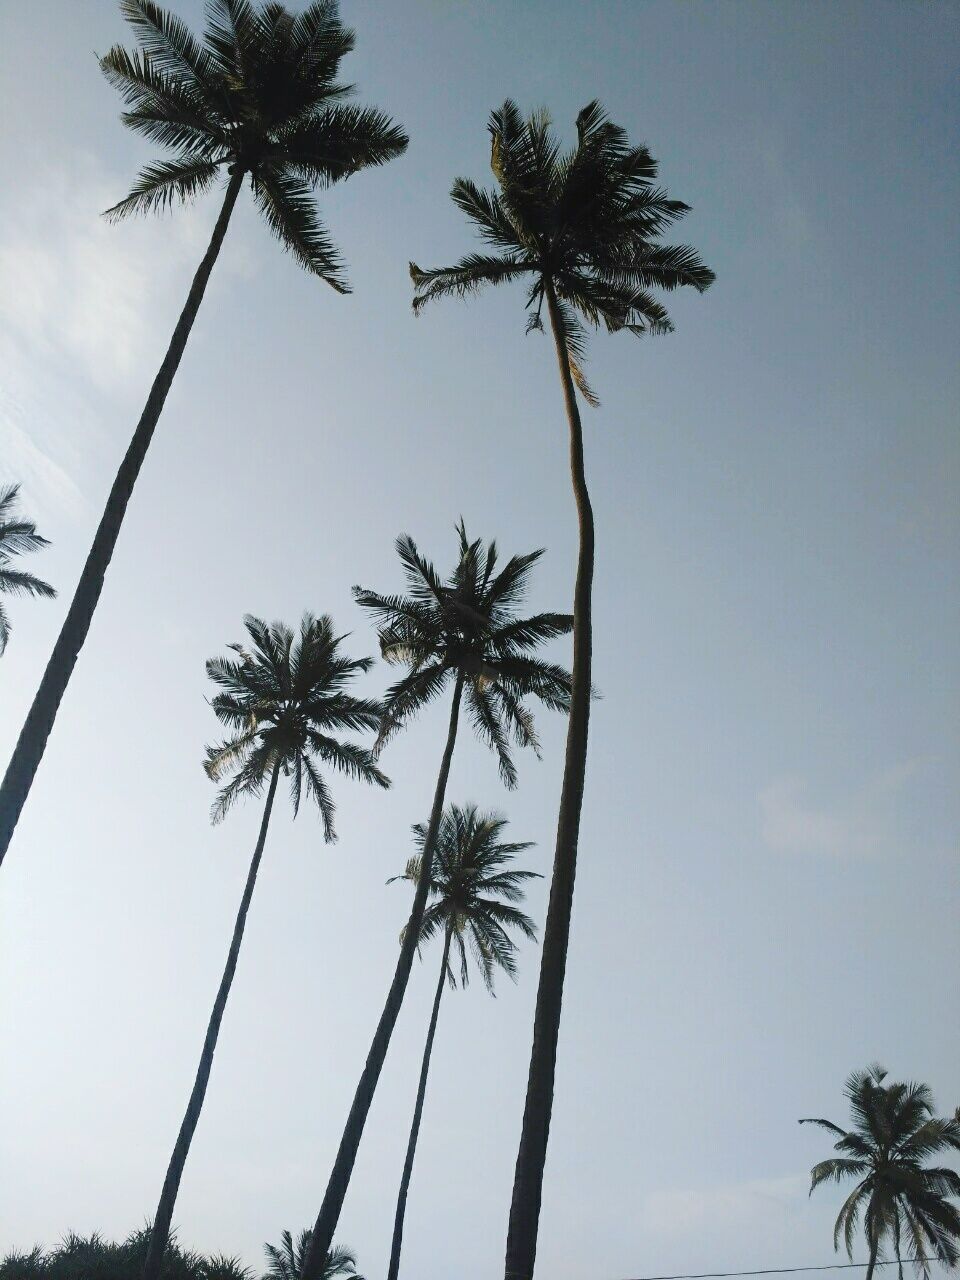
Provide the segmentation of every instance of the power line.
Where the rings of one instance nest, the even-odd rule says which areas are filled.
[[[857,1268],[866,1269],[870,1263],[847,1263],[796,1267],[772,1268],[716,1273],[700,1273],[641,1277],[634,1280],[728,1280],[735,1277],[748,1277]],[[902,1259],[903,1264],[936,1261],[936,1259],[919,1257]],[[875,1266],[897,1265],[897,1259],[891,1260],[876,1260]]]

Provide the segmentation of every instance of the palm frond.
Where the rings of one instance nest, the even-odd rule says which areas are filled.
[[[144,167],[127,196],[106,211],[104,216],[113,221],[135,214],[170,208],[176,202],[187,203],[210,188],[218,174],[218,163],[199,155],[187,155],[182,158],[159,162]]]

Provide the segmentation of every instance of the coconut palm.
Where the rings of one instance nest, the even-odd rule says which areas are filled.
[[[282,1231],[280,1247],[267,1243],[264,1247],[270,1265],[261,1280],[301,1280],[303,1273],[303,1263],[311,1233],[308,1229],[302,1231],[295,1245],[290,1231]],[[334,1246],[328,1253],[320,1274],[323,1280],[336,1280],[339,1276],[346,1280],[365,1280],[357,1271],[356,1258],[352,1251],[342,1246]]]
[[[659,236],[688,209],[654,185],[658,166],[645,146],[631,146],[624,130],[609,121],[598,101],[586,105],[577,117],[577,145],[566,155],[553,135],[545,111],[525,119],[511,100],[491,114],[492,168],[500,190],[490,193],[464,177],[455,180],[451,194],[492,250],[468,255],[453,266],[426,271],[411,263],[415,312],[435,298],[470,295],[485,286],[520,281],[526,286],[527,330],[541,329],[544,303],[554,339],[568,422],[570,467],[579,528],[579,551],[574,598],[573,686],[552,884],[545,925],[530,1067],[509,1224],[506,1264],[507,1280],[530,1280],[533,1270],[552,1100],[586,761],[591,680],[594,519],[585,477],[582,427],[576,390],[592,405],[598,403],[584,376],[585,330],[582,323],[637,335],[666,333],[671,327],[669,316],[650,289],[707,288],[714,277],[693,249],[659,244]]]
[[[37,1246],[28,1253],[11,1252],[0,1261],[0,1280],[127,1280],[140,1273],[149,1242],[149,1230],[144,1228],[133,1232],[121,1242],[107,1241],[97,1232],[85,1238],[70,1232],[50,1251]],[[171,1234],[164,1263],[164,1280],[253,1280],[251,1273],[237,1258],[220,1254],[207,1257],[191,1250],[181,1249]]]
[[[54,598],[57,592],[51,585],[26,571],[12,568],[16,556],[49,546],[48,540],[37,533],[35,524],[16,515],[15,510],[19,493],[19,484],[0,485],[0,593],[23,594],[45,598]],[[2,600],[0,600],[0,655],[4,652],[10,636],[11,626]]]
[[[336,0],[316,0],[295,15],[280,3],[253,4],[250,0],[208,0],[206,31],[199,41],[177,17],[148,0],[121,0],[121,12],[133,27],[140,48],[132,53],[117,45],[101,59],[101,69],[126,103],[122,122],[164,149],[169,157],[144,167],[129,194],[106,213],[112,219],[186,203],[214,187],[222,173],[227,179],[222,205],[210,240],[129,447],[116,476],[72,602],[0,789],[0,858],[1,862],[41,759],[63,695],[91,623],[131,493],[176,372],[243,183],[248,178],[253,199],[272,232],[301,265],[341,293],[348,291],[342,261],[316,210],[311,192],[402,154],[408,138],[379,110],[348,104],[353,88],[338,79],[340,61],[354,47],[354,33],[340,24]]]
[[[924,1083],[885,1082],[887,1071],[875,1064],[864,1071],[853,1072],[843,1088],[850,1105],[853,1125],[849,1131],[823,1118],[804,1118],[798,1123],[819,1125],[835,1136],[834,1150],[842,1154],[815,1165],[811,1172],[811,1193],[820,1184],[854,1178],[857,1184],[841,1208],[834,1229],[835,1251],[842,1236],[848,1255],[852,1258],[853,1239],[861,1220],[868,1247],[867,1280],[872,1280],[874,1269],[885,1245],[892,1245],[902,1275],[902,1244],[906,1239],[918,1272],[927,1277],[931,1259],[953,1268],[960,1260],[960,1212],[949,1200],[960,1196],[960,1176],[952,1168],[928,1166],[926,1159],[946,1150],[960,1151],[960,1117],[936,1118],[930,1089]]]
[[[529,879],[540,878],[537,873],[515,869],[511,864],[515,855],[531,847],[530,843],[508,843],[502,840],[507,820],[499,814],[480,814],[474,805],[462,808],[452,804],[443,815],[437,834],[430,884],[432,901],[425,911],[420,930],[420,945],[441,934],[443,939],[440,968],[423,1057],[414,1112],[399,1189],[387,1280],[398,1278],[407,1197],[420,1127],[431,1056],[445,980],[455,989],[458,976],[449,958],[453,950],[462,987],[469,979],[468,948],[489,992],[493,995],[496,970],[501,969],[516,981],[516,946],[509,932],[515,929],[533,941],[537,934],[532,920],[514,904],[523,900],[523,885]],[[403,874],[392,880],[405,880],[415,885],[420,881],[427,830],[425,824],[416,824],[414,833],[420,852],[408,861]]]
[[[479,737],[498,755],[501,777],[509,789],[517,783],[510,743],[540,752],[532,714],[524,700],[535,697],[552,710],[569,711],[570,680],[565,669],[533,656],[540,645],[571,630],[571,617],[548,612],[524,618],[518,615],[531,571],[543,553],[539,550],[510,558],[500,569],[496,545],[468,540],[462,519],[458,527],[459,553],[454,571],[444,581],[407,534],[395,542],[410,593],[384,595],[362,587],[353,588],[358,603],[372,614],[378,625],[382,657],[389,663],[406,666],[408,672],[387,691],[379,747],[452,684],[447,735],[424,844],[423,867],[389,992],[359,1081],[314,1230],[305,1266],[304,1280],[319,1280],[319,1262],[330,1247],[366,1120],[406,988],[428,896],[434,849],[463,700]]]
[[[213,781],[224,782],[213,805],[212,820],[218,823],[241,796],[266,796],[259,834],[244,889],[225,968],[210,1017],[196,1078],[160,1194],[143,1280],[157,1280],[185,1162],[202,1107],[225,1006],[232,985],[248,911],[259,868],[280,775],[288,778],[295,817],[304,795],[318,805],[326,842],[335,840],[334,804],[323,770],[330,769],[382,787],[390,785],[367,748],[333,735],[377,727],[382,705],[347,692],[356,675],[368,670],[373,659],[351,659],[342,653],[330,617],[315,618],[308,613],[303,616],[298,637],[283,623],[268,624],[250,615],[243,620],[251,643],[229,645],[236,658],[213,658],[206,663],[207,674],[220,689],[211,701],[215,715],[230,730],[226,741],[208,748],[204,769]]]

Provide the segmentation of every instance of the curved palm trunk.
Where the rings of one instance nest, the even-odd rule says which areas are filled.
[[[594,526],[592,509],[585,479],[581,421],[553,285],[547,281],[546,293],[569,425],[570,466],[579,527],[579,553],[574,602],[572,691],[552,881],[543,937],[542,954],[527,1090],[510,1212],[505,1263],[505,1280],[531,1280],[534,1269],[543,1179],[553,1099],[558,1036],[575,877],[580,817],[586,768],[591,675],[592,638],[591,605],[594,558]]]
[[[142,1280],[159,1280],[160,1272],[182,1174],[203,1105],[225,1006],[233,983],[247,915],[255,885],[264,847],[279,776],[279,761],[273,768],[258,838],[237,916],[227,960],[208,1025],[195,1081],[166,1174],[153,1224]]]
[[[447,974],[447,967],[452,935],[448,925],[445,936],[440,973],[437,985],[421,1068],[414,1114],[405,1157],[398,1197],[387,1280],[398,1280],[406,1204],[423,1110],[427,1080],[440,1003]]]
[[[90,626],[128,503],[196,317],[210,275],[220,251],[244,175],[239,170],[230,177],[225,198],[206,253],[196,273],[188,296],[132,439],[118,471],[72,601],[32,705],[24,723],[0,789],[0,864],[4,857],[42,757],[62,699]]]
[[[452,702],[448,731],[423,851],[421,872],[391,986],[354,1097],[325,1193],[312,1233],[300,1280],[321,1280],[324,1262],[332,1242],[368,1114],[405,993],[427,900],[436,838],[441,819],[449,771],[457,732],[464,677],[462,671],[457,678]]]

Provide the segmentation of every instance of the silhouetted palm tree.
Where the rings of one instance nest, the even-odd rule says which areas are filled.
[[[439,934],[443,937],[441,964],[425,1045],[414,1112],[399,1189],[387,1280],[398,1280],[406,1203],[420,1127],[431,1056],[445,978],[455,988],[456,978],[449,954],[456,947],[461,985],[466,986],[469,976],[468,947],[489,991],[493,995],[495,972],[499,967],[516,980],[515,946],[509,931],[515,928],[533,941],[537,934],[532,920],[514,904],[523,900],[523,883],[539,874],[515,869],[510,865],[515,855],[531,847],[530,843],[508,843],[501,840],[507,820],[499,814],[480,814],[474,805],[462,809],[454,804],[445,811],[437,835],[430,885],[433,900],[425,912],[420,931],[421,945]],[[408,861],[403,875],[392,879],[420,883],[427,828],[420,823],[413,829],[421,852]]]
[[[624,130],[610,122],[598,102],[589,103],[577,117],[577,145],[564,155],[544,111],[523,119],[516,104],[509,100],[491,115],[492,168],[500,189],[492,193],[461,177],[454,182],[451,195],[493,250],[468,255],[453,266],[426,271],[411,263],[416,312],[434,298],[469,295],[484,286],[521,280],[527,287],[528,329],[541,329],[544,302],[553,333],[568,421],[570,466],[579,527],[579,552],[574,601],[573,686],[552,884],[546,920],[526,1100],[510,1215],[506,1260],[506,1280],[528,1280],[532,1277],[554,1084],[556,1056],[586,761],[591,680],[594,519],[585,477],[582,426],[574,387],[593,405],[597,402],[582,373],[586,333],[579,319],[612,332],[666,333],[671,327],[668,315],[649,289],[707,288],[714,276],[691,248],[660,245],[657,238],[688,209],[654,185],[658,166],[645,146],[632,147]]]
[[[444,582],[407,534],[395,543],[408,584],[409,595],[383,595],[364,588],[354,587],[355,599],[377,619],[382,655],[387,662],[405,665],[409,672],[388,690],[379,746],[453,684],[448,730],[424,846],[423,868],[393,978],[355,1095],[316,1223],[306,1261],[304,1280],[319,1280],[319,1261],[330,1247],[370,1107],[407,984],[428,895],[434,846],[441,817],[463,697],[479,737],[496,751],[504,784],[512,788],[517,780],[509,742],[539,751],[533,718],[524,700],[533,696],[554,710],[569,711],[569,673],[532,655],[541,644],[570,631],[571,617],[547,612],[526,619],[517,616],[530,573],[543,551],[513,557],[498,571],[497,545],[468,540],[462,520],[458,528],[459,558],[453,573]]]
[[[157,1280],[185,1162],[203,1103],[224,1009],[233,981],[247,914],[258,873],[280,773],[289,778],[295,816],[304,793],[315,801],[322,817],[325,840],[334,841],[334,804],[321,768],[328,767],[354,778],[386,787],[390,784],[365,747],[331,736],[337,732],[370,729],[379,724],[381,705],[346,692],[356,675],[369,669],[373,659],[351,659],[342,654],[329,617],[317,619],[305,613],[298,637],[281,622],[270,625],[248,615],[244,621],[252,646],[229,645],[238,658],[218,658],[207,661],[207,674],[220,687],[211,704],[217,717],[231,732],[226,741],[208,749],[204,768],[211,779],[218,782],[232,774],[219,793],[212,810],[213,822],[219,822],[239,796],[267,793],[260,830],[237,917],[228,957],[207,1029],[196,1078],[162,1188],[144,1272],[144,1280]]]
[[[28,572],[12,568],[15,557],[49,546],[48,540],[37,533],[34,522],[15,516],[15,509],[19,493],[19,484],[0,486],[0,594],[23,594],[47,598],[56,597],[56,591],[51,585]],[[10,636],[11,626],[2,599],[0,599],[0,655],[4,652]]]
[[[36,1245],[29,1253],[11,1252],[0,1261],[0,1280],[129,1280],[140,1273],[149,1243],[149,1229],[139,1229],[120,1242],[110,1242],[95,1232],[88,1237],[79,1236],[72,1232],[66,1234],[56,1246],[48,1251]],[[194,1251],[181,1249],[171,1234],[164,1261],[163,1280],[252,1280],[251,1272],[236,1258],[221,1254],[206,1257]]]
[[[338,80],[339,62],[354,47],[354,33],[340,24],[336,0],[317,0],[295,15],[278,2],[257,6],[248,0],[208,0],[207,29],[199,41],[177,17],[148,0],[121,0],[121,12],[134,28],[141,49],[133,54],[116,45],[100,60],[103,73],[127,103],[122,122],[172,154],[144,168],[128,196],[107,212],[112,219],[188,201],[212,188],[223,170],[228,179],[221,211],[132,440],[116,476],[72,602],[0,789],[0,856],[2,860],[41,759],[61,701],[94,613],[130,496],[185,347],[244,179],[248,177],[254,199],[272,231],[301,264],[340,292],[347,291],[341,258],[319,219],[310,193],[316,185],[327,186],[403,153],[408,138],[381,111],[344,104],[353,88]]]
[[[919,1273],[928,1276],[930,1259],[952,1268],[960,1261],[960,1213],[948,1198],[960,1196],[960,1175],[950,1168],[926,1166],[926,1159],[948,1149],[960,1150],[960,1118],[936,1118],[931,1091],[925,1084],[896,1082],[884,1085],[887,1072],[876,1064],[866,1070],[852,1073],[843,1089],[850,1104],[853,1126],[849,1132],[825,1118],[801,1118],[800,1124],[813,1123],[827,1130],[837,1138],[833,1149],[843,1154],[815,1165],[811,1172],[811,1192],[823,1182],[856,1178],[858,1183],[840,1210],[834,1229],[834,1247],[838,1250],[841,1234],[848,1254],[852,1258],[853,1239],[861,1218],[869,1252],[866,1280],[870,1280],[885,1243],[893,1246],[902,1277],[902,1241],[907,1238]]]
[[[262,1280],[301,1280],[303,1273],[303,1262],[311,1235],[309,1230],[302,1231],[295,1245],[289,1230],[282,1233],[280,1248],[268,1243],[264,1247],[270,1265]],[[342,1246],[334,1246],[328,1253],[321,1272],[322,1280],[336,1280],[340,1276],[346,1280],[365,1280],[357,1272],[356,1258],[352,1251]]]

